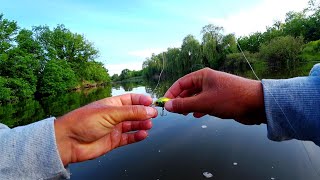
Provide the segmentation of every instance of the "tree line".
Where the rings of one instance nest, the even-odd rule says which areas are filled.
[[[142,71],[136,70],[123,69],[120,74],[121,75],[115,74],[111,76],[111,80],[114,82],[129,80],[131,79],[138,78],[142,77]]]
[[[20,28],[16,22],[4,18],[3,14],[0,14],[0,103],[9,102],[13,102],[28,98],[32,98],[37,94],[42,96],[53,95],[73,89],[78,88],[83,84],[90,83],[100,83],[109,82],[110,78],[107,71],[104,67],[102,63],[95,60],[98,56],[98,50],[82,35],[72,32],[63,25],[58,25],[52,29],[47,26],[34,26],[31,30]]]
[[[164,64],[164,71],[161,78],[174,80],[186,74],[204,67],[208,67],[242,76],[254,78],[249,66],[244,57],[245,55],[260,78],[284,78],[302,75],[307,75],[312,65],[320,61],[320,6],[315,1],[311,0],[308,7],[300,12],[287,12],[285,22],[275,21],[271,27],[267,27],[265,32],[256,32],[249,35],[236,38],[235,34],[223,34],[223,27],[211,24],[204,26],[201,31],[202,37],[201,41],[197,40],[193,35],[188,35],[184,38],[180,48],[168,48],[165,52],[158,54],[154,54],[143,62],[142,68],[142,73],[144,77],[150,80],[157,80]]]

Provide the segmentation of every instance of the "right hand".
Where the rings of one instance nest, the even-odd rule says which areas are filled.
[[[222,72],[216,71],[209,68],[207,68],[188,74],[176,81],[168,90],[164,96],[172,99],[165,104],[165,108],[169,111],[183,114],[187,114],[193,111],[193,115],[198,118],[207,114],[226,119],[227,118],[234,119],[239,122],[245,124],[257,124],[266,123],[266,117],[264,109],[263,89],[260,81],[252,80]]]

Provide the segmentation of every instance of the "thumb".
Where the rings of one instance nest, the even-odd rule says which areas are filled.
[[[199,106],[199,97],[195,96],[192,97],[180,98],[173,99],[165,103],[165,109],[171,112],[184,113],[197,112],[201,112],[201,108],[197,107]]]
[[[110,109],[107,114],[108,119],[112,120],[115,123],[113,124],[118,124],[124,121],[140,121],[149,119],[157,116],[157,111],[155,108],[146,106],[138,105],[129,105],[125,106],[121,106],[113,107],[113,108],[110,112]]]

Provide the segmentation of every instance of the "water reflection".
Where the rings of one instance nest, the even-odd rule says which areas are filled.
[[[9,104],[4,106],[0,106],[0,122],[10,127],[14,127],[16,126],[28,124],[43,118],[45,117],[45,113],[41,105],[38,101],[31,99],[30,99],[23,102],[20,102],[16,104]]]
[[[149,132],[149,137],[143,142],[119,148],[99,158],[90,161],[69,165],[72,173],[71,179],[114,179],[118,180],[127,179],[197,179],[205,179],[202,172],[209,172],[213,174],[213,179],[284,179],[297,180],[302,179],[315,180],[319,178],[315,170],[319,170],[319,148],[312,143],[306,141],[306,146],[302,145],[301,141],[292,140],[279,143],[268,140],[265,126],[245,126],[230,120],[221,120],[215,117],[205,116],[197,120],[191,115],[185,116],[167,112],[167,116],[159,116],[153,120],[153,127]],[[163,83],[154,91],[156,84],[147,82],[142,85],[134,83],[126,84],[120,84],[84,91],[64,94],[57,97],[49,97],[39,100],[30,100],[17,104],[0,107],[0,120],[11,127],[30,123],[36,120],[42,119],[51,115],[58,116],[96,100],[102,98],[131,92],[135,93],[150,94],[153,98],[162,97],[172,82]]]
[[[31,99],[21,102],[15,104],[11,104],[0,106],[0,122],[7,125],[11,127],[19,126],[29,124],[36,121],[52,116],[58,117],[68,112],[91,102],[100,99],[111,96],[111,85],[106,85],[108,86],[98,88],[94,88],[78,92],[73,92],[57,95],[59,96],[45,97],[39,100]]]

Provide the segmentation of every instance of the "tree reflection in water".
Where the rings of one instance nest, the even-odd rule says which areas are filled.
[[[20,102],[13,104],[9,104],[0,106],[0,123],[6,124],[7,126],[12,127],[24,125],[52,116],[58,117],[77,108],[87,104],[96,100],[111,96],[111,85],[105,85],[107,86],[96,88],[86,89],[82,91],[78,92],[71,92],[54,96],[44,97],[38,100],[34,99],[30,99]]]

